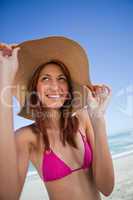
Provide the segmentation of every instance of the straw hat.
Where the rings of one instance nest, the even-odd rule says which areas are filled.
[[[30,78],[33,74],[37,68],[39,66],[43,63],[45,63],[53,59],[56,59],[62,61],[67,67],[71,75],[72,81],[74,98],[78,98],[78,97],[74,95],[80,94],[80,102],[78,103],[73,103],[72,108],[72,114],[74,114],[77,110],[81,109],[85,106],[87,105],[87,90],[82,86],[85,85],[91,85],[91,83],[89,73],[89,66],[87,56],[83,48],[76,42],[68,38],[60,36],[52,36],[54,37],[50,37],[34,40],[32,40],[26,41],[18,45],[20,48],[18,55],[19,67],[15,77],[14,84],[13,95],[16,97],[20,104],[21,109],[18,115],[25,118],[30,119],[34,119],[30,112],[27,112],[25,106],[24,106],[26,94],[27,94],[27,85]]]

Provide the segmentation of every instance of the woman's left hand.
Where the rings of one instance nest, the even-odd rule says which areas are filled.
[[[91,87],[87,85],[84,87],[87,88],[88,94],[88,106],[87,108],[89,113],[91,117],[99,117],[103,116],[106,110],[108,104],[110,100],[112,95],[112,91],[110,87],[106,85],[103,84],[99,85],[92,85]]]

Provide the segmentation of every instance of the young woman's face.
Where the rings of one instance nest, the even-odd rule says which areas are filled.
[[[54,64],[47,64],[42,70],[39,77],[37,85],[37,91],[40,99],[43,105],[49,108],[60,108],[64,103],[67,97],[68,91],[68,85],[66,77],[63,73],[61,69],[58,65]]]

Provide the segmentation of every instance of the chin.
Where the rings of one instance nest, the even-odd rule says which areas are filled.
[[[65,103],[53,103],[49,104],[51,103],[47,104],[45,104],[47,103],[43,104],[45,108],[49,108],[53,109],[51,108],[56,109],[60,109],[63,105]]]

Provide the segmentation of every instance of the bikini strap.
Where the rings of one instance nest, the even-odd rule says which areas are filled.
[[[86,136],[82,134],[81,130],[79,128],[80,135],[81,135],[84,142],[85,144],[87,142],[89,145],[91,149],[92,152],[92,147],[90,141],[89,142]]]
[[[80,134],[84,142],[85,140],[84,141],[85,137],[82,133],[80,129],[79,130]]]

